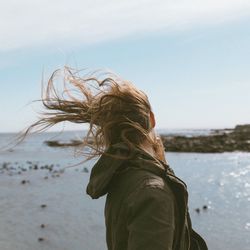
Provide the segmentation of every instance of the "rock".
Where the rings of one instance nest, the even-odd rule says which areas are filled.
[[[200,213],[200,209],[198,208],[197,208],[194,210],[198,213]]]
[[[237,125],[234,130],[235,132],[239,132],[242,133],[242,132],[246,133],[250,133],[250,124],[247,124],[243,125]]]
[[[45,224],[41,224],[40,227],[43,228],[45,227]]]
[[[29,183],[29,180],[23,180],[22,179],[21,184],[24,184]]]
[[[166,151],[171,152],[190,152],[211,153],[224,152],[243,151],[250,152],[250,125],[238,125],[233,129],[211,130],[211,134],[202,136],[194,136],[190,137],[177,135],[162,135],[161,137]]]
[[[39,237],[38,240],[40,242],[44,241],[45,239],[41,237]]]
[[[82,172],[87,173],[90,171],[85,167],[84,167],[82,171]]]
[[[4,162],[2,165],[3,170],[4,169],[7,169],[9,164],[11,163],[7,162]]]
[[[43,204],[39,207],[44,208],[48,207],[47,206],[46,204]]]
[[[44,141],[45,144],[51,147],[63,147],[74,146],[78,146],[82,144],[82,141],[78,140],[71,140],[70,142],[66,142],[52,141]]]
[[[207,210],[208,209],[207,205],[203,205],[203,210]]]

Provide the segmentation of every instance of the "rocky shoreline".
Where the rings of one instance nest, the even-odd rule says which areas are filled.
[[[250,124],[245,125],[238,125],[233,129],[221,129],[211,130],[211,134],[202,136],[194,136],[190,137],[177,135],[161,135],[164,147],[166,152],[189,152],[212,153],[228,152],[239,151],[250,152]]]
[[[161,134],[162,141],[166,152],[192,152],[209,153],[230,152],[237,151],[250,152],[250,123],[245,125],[238,125],[233,129],[215,129],[210,131],[212,132],[208,135],[191,136],[186,136],[175,134],[176,135]],[[58,147],[79,146],[83,143],[79,140],[72,140],[68,142],[50,141],[45,141],[44,143],[51,147]]]

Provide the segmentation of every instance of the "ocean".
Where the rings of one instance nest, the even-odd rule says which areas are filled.
[[[7,250],[64,250],[101,250],[106,249],[105,237],[104,210],[105,197],[93,201],[85,192],[90,172],[95,160],[82,163],[85,157],[75,153],[71,147],[65,148],[50,147],[44,144],[44,140],[57,140],[64,141],[81,138],[85,133],[77,131],[60,133],[53,132],[34,135],[29,137],[21,144],[10,150],[0,151],[0,250]],[[206,239],[209,249],[214,250],[248,250],[250,245],[250,153],[241,152],[219,153],[180,153],[166,152],[166,158],[178,177],[182,178],[187,183],[189,194],[189,209],[194,229]],[[161,130],[160,133],[169,134],[180,134],[190,136],[199,134],[209,134],[210,130]],[[0,136],[0,148],[13,138],[14,134],[2,134]],[[77,163],[81,164],[73,167],[69,167]]]

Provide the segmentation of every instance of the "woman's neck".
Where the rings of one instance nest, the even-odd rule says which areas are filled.
[[[166,163],[167,163],[165,156],[165,150],[164,146],[160,137],[155,134],[154,130],[151,130],[150,135],[151,138],[154,143],[151,143],[147,140],[143,141],[145,142],[141,144],[140,147],[141,148],[153,157]]]
[[[157,157],[155,156],[155,152],[152,145],[148,142],[141,144],[140,147],[142,149],[153,157]]]

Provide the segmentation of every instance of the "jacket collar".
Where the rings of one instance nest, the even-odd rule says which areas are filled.
[[[178,185],[183,187],[184,191],[186,188],[186,184],[181,180],[175,176],[173,171],[169,165],[155,158],[145,151],[139,148],[135,148],[133,151],[133,156],[129,159],[115,158],[110,155],[116,155],[121,156],[128,155],[128,146],[124,143],[118,143],[111,146],[99,159],[93,167],[91,171],[90,178],[86,191],[94,200],[104,195],[108,192],[108,188],[111,181],[116,172],[125,162],[129,165],[132,165],[139,168],[153,173],[164,178],[168,178],[172,182]]]

